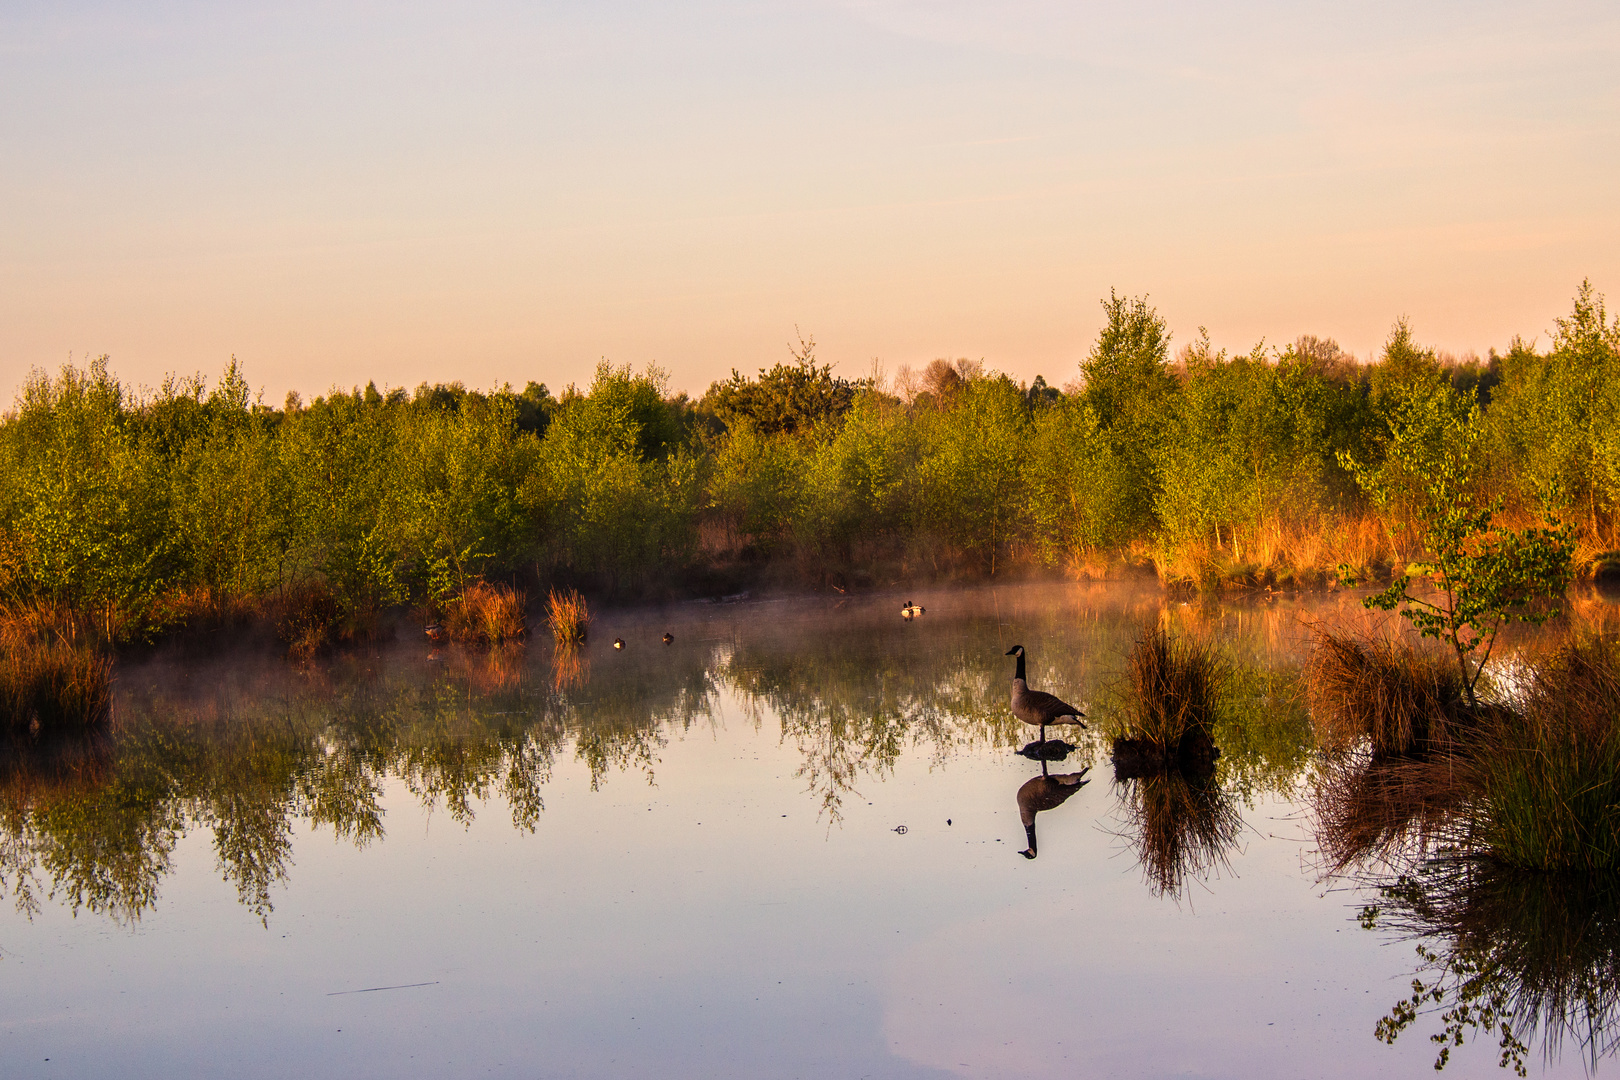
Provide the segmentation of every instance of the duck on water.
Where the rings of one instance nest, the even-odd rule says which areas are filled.
[[[1082,720],[1084,713],[1051,694],[1030,689],[1026,682],[1025,651],[1023,645],[1015,645],[1005,655],[1016,657],[1016,669],[1012,682],[1011,709],[1015,717],[1040,729],[1040,743],[1045,744],[1045,727],[1050,724],[1075,724],[1086,728]]]

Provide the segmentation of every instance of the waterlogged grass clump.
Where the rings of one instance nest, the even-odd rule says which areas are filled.
[[[1537,870],[1620,871],[1620,641],[1592,639],[1567,645],[1537,669],[1522,708],[1495,712],[1470,753],[1466,782],[1477,794],[1462,838],[1506,865]]]
[[[474,582],[446,606],[444,627],[452,639],[493,644],[516,640],[526,631],[526,595],[509,585]]]
[[[1446,658],[1417,649],[1390,636],[1365,639],[1327,632],[1318,636],[1306,670],[1306,690],[1314,727],[1321,745],[1343,749],[1365,738],[1379,757],[1416,753],[1455,729],[1462,718],[1465,688],[1457,666]]]
[[[590,618],[585,599],[574,589],[559,590],[552,589],[547,597],[547,622],[558,645],[572,645],[584,642]]]
[[[1533,668],[1527,691],[1515,703],[1488,702],[1466,707],[1446,681],[1447,667],[1408,649],[1363,650],[1360,678],[1325,677],[1317,672],[1340,670],[1343,647],[1321,658],[1327,643],[1319,641],[1312,676],[1313,711],[1328,754],[1319,770],[1314,798],[1319,840],[1333,872],[1370,859],[1387,860],[1441,850],[1486,858],[1498,866],[1537,871],[1608,873],[1620,872],[1620,641],[1608,637],[1573,641]]]
[[[1126,734],[1116,741],[1114,751],[1116,769],[1135,776],[1179,767],[1207,771],[1215,756],[1213,733],[1221,697],[1230,673],[1225,661],[1206,643],[1184,636],[1173,637],[1158,627],[1135,642],[1127,670]]]
[[[0,631],[0,727],[12,735],[35,735],[86,730],[102,723],[110,714],[112,676],[111,661],[97,649],[62,638],[41,639],[6,628]]]

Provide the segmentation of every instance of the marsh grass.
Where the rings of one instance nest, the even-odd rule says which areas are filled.
[[[1432,743],[1456,736],[1469,718],[1464,702],[1464,686],[1455,665],[1435,654],[1421,651],[1389,636],[1363,638],[1324,631],[1317,634],[1306,669],[1306,698],[1320,745],[1342,751],[1366,737],[1377,756],[1418,753]]]
[[[1341,649],[1327,654],[1335,669],[1311,690],[1321,712],[1314,717],[1330,751],[1319,768],[1312,799],[1319,841],[1331,873],[1368,859],[1391,860],[1443,849],[1484,856],[1503,866],[1539,871],[1602,873],[1620,871],[1620,643],[1612,638],[1589,637],[1570,642],[1534,666],[1522,699],[1465,710],[1436,683],[1451,674],[1447,666],[1392,647],[1380,658],[1370,650]],[[1337,697],[1322,687],[1348,687]],[[1445,686],[1459,693],[1460,681]]]
[[[25,637],[13,637],[0,645],[0,724],[13,735],[37,736],[42,734],[88,730],[104,722],[111,713],[112,666],[110,659],[97,651],[60,640],[41,641]]]
[[[302,661],[336,648],[375,640],[383,627],[377,607],[367,604],[347,604],[324,582],[308,581],[286,590],[268,606],[268,613],[272,616],[278,637],[286,647],[290,658]]]
[[[286,591],[277,603],[276,622],[277,636],[286,645],[290,658],[306,661],[335,644],[338,638],[341,613],[337,599],[330,589],[317,582],[309,582]]]
[[[1506,865],[1544,870],[1620,871],[1620,643],[1613,639],[1589,638],[1571,642],[1535,669],[1522,709],[1494,711],[1480,732],[1465,783],[1478,794],[1462,833],[1471,848],[1486,850]]]
[[[508,585],[474,582],[447,605],[444,616],[444,626],[451,638],[461,641],[494,644],[518,640],[526,633],[526,594]]]
[[[1213,736],[1222,694],[1230,676],[1230,667],[1208,643],[1186,636],[1173,636],[1157,627],[1136,641],[1129,659],[1126,676],[1126,731],[1115,743],[1116,775],[1138,775],[1177,767],[1207,772],[1216,757]]]
[[[547,596],[547,622],[558,645],[576,644],[585,641],[590,618],[585,599],[574,589],[552,589]]]

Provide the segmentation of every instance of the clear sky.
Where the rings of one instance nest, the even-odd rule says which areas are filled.
[[[360,383],[586,381],[597,359],[664,366],[674,387],[700,392],[713,378],[785,359],[797,325],[846,376],[963,355],[1019,376],[1066,382],[1095,335],[1108,289],[1149,294],[1182,344],[1205,324],[1217,344],[1240,350],[1313,332],[1366,356],[1405,313],[1421,341],[1458,353],[1545,334],[1584,278],[1620,299],[1620,5],[1610,3],[1074,3],[866,0],[730,3],[132,3],[11,0],[0,6],[0,400],[33,368],[108,352],[119,375],[150,385],[166,371],[217,373],[233,352],[270,399]]]

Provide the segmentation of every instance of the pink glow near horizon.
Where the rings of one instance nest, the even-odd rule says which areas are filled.
[[[1367,358],[1403,314],[1421,341],[1460,355],[1546,334],[1583,279],[1620,291],[1620,13],[1603,4],[1458,4],[1150,6],[810,0],[765,4],[588,4],[374,7],[65,4],[13,5],[0,18],[0,393],[7,398],[29,370],[107,353],[121,378],[152,385],[170,371],[216,375],[233,353],[268,400],[362,384],[587,382],[598,358],[666,369],[673,388],[700,393],[712,380],[786,359],[796,325],[848,377],[965,355],[1022,379],[1072,380],[1100,324],[1099,297],[1147,293],[1183,344],[1202,326],[1233,352],[1315,333]]]

